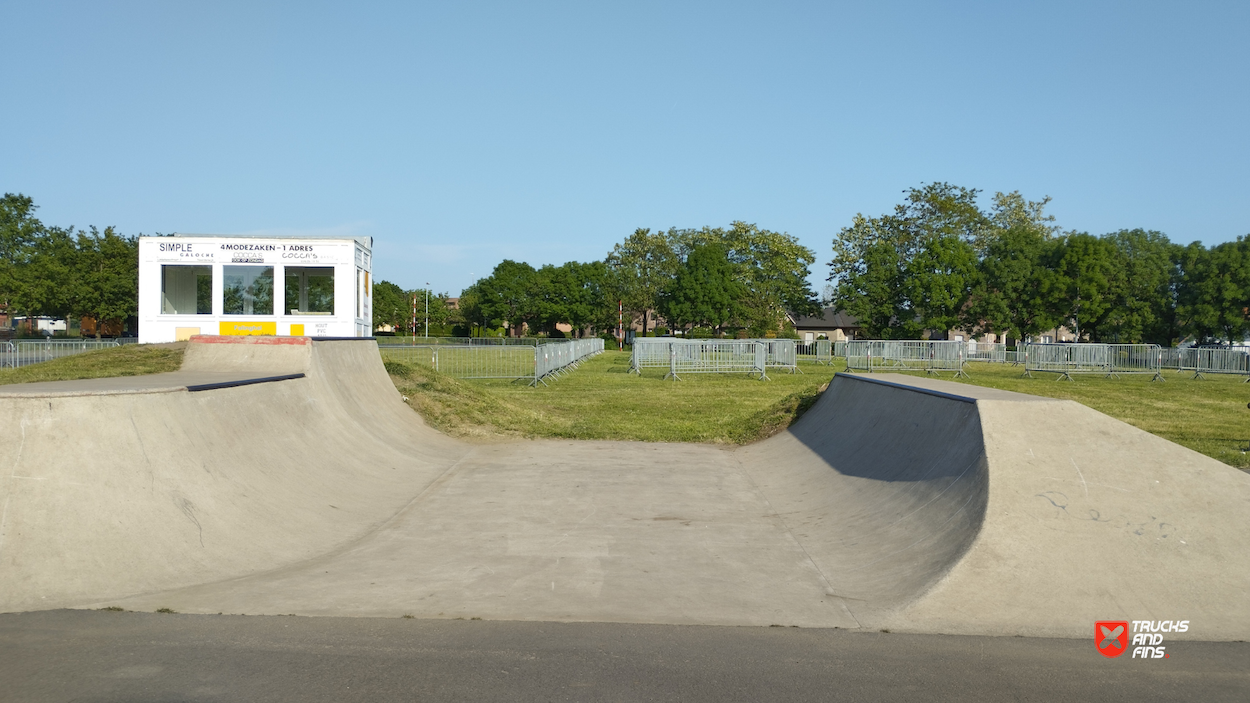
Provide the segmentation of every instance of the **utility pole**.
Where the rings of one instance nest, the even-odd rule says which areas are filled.
[[[415,346],[415,329],[417,317],[417,298],[415,293],[412,298],[412,312],[410,328],[411,342],[412,346]]]
[[[425,318],[425,336],[428,341],[429,335],[429,286],[429,282],[426,282],[426,295]]]

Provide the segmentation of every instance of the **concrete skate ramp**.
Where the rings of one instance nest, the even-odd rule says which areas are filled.
[[[317,555],[363,535],[390,516],[466,450],[425,427],[400,400],[381,367],[375,346],[354,342],[315,342],[298,338],[283,344],[265,344],[263,338],[205,338],[192,340],[181,372],[129,379],[135,392],[127,392],[116,383],[102,392],[98,381],[27,384],[0,387],[0,424],[8,443],[0,464],[0,611],[59,607],[246,574]],[[304,377],[198,392],[184,390],[190,384],[299,374]],[[350,373],[363,365],[370,373]]]
[[[1191,639],[1245,639],[1249,632],[1250,479],[1236,470],[1075,404],[945,382],[897,376],[838,377],[800,423],[767,441],[735,450],[700,445],[554,441],[464,445],[429,429],[397,397],[371,341],[219,344],[207,339],[190,344],[184,373],[307,374],[304,378],[209,391],[4,400],[0,424],[20,445],[0,477],[0,610],[112,605],[144,610],[171,607],[181,612],[441,617],[883,628],[906,631],[1087,637],[1093,619],[1191,620]]]

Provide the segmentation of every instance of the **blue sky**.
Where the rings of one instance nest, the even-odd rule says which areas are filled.
[[[820,257],[811,279],[821,288],[833,237],[857,212],[879,215],[901,200],[903,189],[938,180],[992,192],[1018,190],[1033,200],[1049,194],[1061,227],[1099,233],[1134,227],[1162,230],[1177,242],[1217,243],[1250,233],[1250,3],[726,3],[112,3],[4,2],[3,16],[0,191],[27,193],[49,225],[114,225],[124,232],[367,234],[375,238],[375,275],[409,288],[425,285],[455,294],[505,257],[539,264],[598,259],[636,228],[700,227],[742,220],[795,235]]]

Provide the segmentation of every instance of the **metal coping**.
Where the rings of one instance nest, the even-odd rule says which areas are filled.
[[[377,338],[372,336],[368,337],[353,337],[331,336],[313,336],[307,338],[313,341],[351,341],[355,340],[364,341],[376,341]]]
[[[920,387],[914,386],[873,378],[866,377],[856,374],[851,374],[843,372],[836,372],[835,376],[883,385],[935,396],[953,400],[975,404],[977,400],[973,398]]]
[[[214,383],[187,385],[186,390],[190,392],[195,392],[219,389],[263,383],[291,380],[305,377],[305,373],[297,373],[284,375],[235,380]]]

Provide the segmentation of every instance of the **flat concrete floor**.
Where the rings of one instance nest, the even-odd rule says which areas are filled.
[[[277,615],[398,616],[687,624],[786,625],[853,628],[860,625],[731,452],[693,445],[622,444],[607,442],[531,442],[477,446],[382,528],[341,550],[288,567],[241,578],[100,603],[151,612],[167,606],[179,612]]]
[[[0,615],[0,701],[162,702],[475,701],[1052,701],[1245,701],[1250,693],[1250,643],[1177,642],[1169,645],[1170,658],[1158,660],[1106,659],[1096,652],[1092,637],[1084,640],[870,633],[825,629],[357,618],[249,617],[82,611],[46,611]]]

